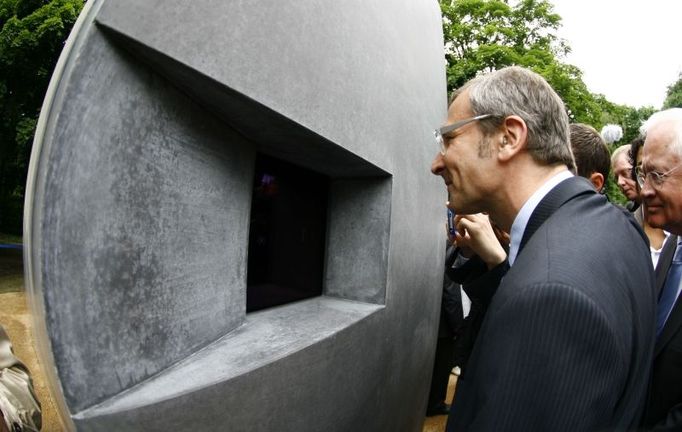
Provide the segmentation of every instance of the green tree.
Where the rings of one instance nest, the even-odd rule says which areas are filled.
[[[487,72],[518,63],[522,56],[537,57],[537,62],[545,62],[559,54],[567,52],[567,47],[553,34],[560,24],[560,17],[556,14],[551,13],[552,6],[547,1],[525,0],[513,7],[505,0],[441,0],[440,4],[443,16],[443,28],[448,66],[448,85],[450,89],[457,88],[481,72]]]
[[[561,17],[553,11],[553,5],[545,0],[521,0],[510,4],[510,0],[441,0],[447,67],[448,90],[453,90],[481,72],[488,72],[512,65],[519,65],[532,69],[544,77],[562,98],[573,121],[600,126],[601,108],[582,80],[582,71],[578,68],[560,61],[571,49],[556,33],[561,24]]]
[[[625,105],[625,113],[620,123],[623,127],[624,133],[623,139],[620,141],[623,143],[629,143],[636,138],[640,134],[639,130],[642,125],[651,115],[658,110],[651,106],[647,106],[636,108]]]
[[[582,71],[575,66],[563,63],[555,59],[544,64],[520,64],[532,69],[544,77],[560,96],[566,105],[571,121],[572,122],[589,124],[596,128],[603,126],[601,120],[602,112],[602,108],[592,93],[591,93],[582,79]]]
[[[601,107],[602,114],[601,119],[601,124],[616,124],[621,126],[623,130],[623,136],[618,142],[614,143],[612,150],[621,145],[629,143],[639,135],[639,127],[657,110],[651,106],[646,106],[637,108],[626,105],[621,105],[610,102],[602,95],[595,96],[597,102]]]
[[[0,211],[0,231],[19,234],[21,230],[23,199],[28,163],[38,115],[52,72],[65,41],[83,6],[83,0],[0,0]]]
[[[682,73],[680,73],[676,82],[667,87],[667,94],[663,104],[663,109],[671,108],[676,107],[682,107]]]

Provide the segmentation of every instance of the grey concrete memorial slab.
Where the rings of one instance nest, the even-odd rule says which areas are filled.
[[[436,149],[431,132],[445,118],[446,94],[439,3],[430,0],[348,1],[343,2],[96,0],[88,2],[63,52],[42,109],[32,155],[26,201],[25,234],[26,275],[40,336],[40,351],[67,428],[90,431],[213,430],[246,431],[415,431],[421,428],[432,365],[442,281],[444,187],[428,170]],[[324,176],[329,185],[321,206],[326,206],[322,294],[254,312],[246,313],[249,238],[256,159],[262,154]],[[295,260],[302,247],[294,243],[276,259]]]

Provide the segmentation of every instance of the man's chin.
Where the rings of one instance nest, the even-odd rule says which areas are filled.
[[[447,207],[455,212],[455,214],[463,215],[468,214],[474,214],[479,213],[482,211],[478,202],[468,199],[467,196],[460,194],[456,194],[453,189],[449,189],[449,195],[451,199],[446,203]]]
[[[654,228],[665,229],[666,223],[666,221],[664,217],[656,212],[652,213],[648,213],[646,219],[648,225]]]

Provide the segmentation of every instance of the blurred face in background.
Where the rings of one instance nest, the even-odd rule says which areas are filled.
[[[636,182],[632,179],[631,174],[632,166],[631,166],[627,152],[622,152],[615,161],[613,165],[613,170],[616,182],[621,191],[626,197],[629,200],[639,202],[639,195],[636,186]]]

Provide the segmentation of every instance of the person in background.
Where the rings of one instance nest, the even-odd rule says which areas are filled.
[[[450,206],[460,214],[487,213],[492,223],[510,234],[509,255],[472,256],[465,265],[481,265],[497,284],[478,286],[474,294],[487,308],[465,372],[461,377],[447,424],[447,431],[551,431],[626,430],[638,424],[643,407],[653,346],[655,300],[653,290],[653,271],[644,234],[633,220],[613,206],[583,178],[573,176],[574,160],[570,149],[568,117],[562,101],[541,76],[523,68],[509,67],[475,78],[456,91],[448,111],[447,125],[438,130],[436,137],[441,149],[432,163],[431,172],[442,177],[451,197]],[[474,228],[465,216],[458,221],[457,231],[466,233]],[[604,252],[605,245],[619,252],[618,260]]]
[[[0,324],[0,431],[22,432],[27,431],[40,431],[42,419],[40,404],[35,395],[31,378],[28,369],[14,355],[11,342],[4,329]]]
[[[464,321],[464,312],[460,286],[452,281],[444,273],[438,334],[429,394],[427,403],[426,416],[447,415],[451,406],[446,403],[446,398],[450,375],[453,368],[457,363],[456,354],[456,346],[461,327]],[[446,263],[455,248],[448,245],[446,252]]]
[[[451,245],[446,258],[446,275],[448,279],[457,282],[462,288],[462,299],[468,302],[464,320],[459,327],[455,350],[456,363],[460,368],[460,376],[466,373],[467,364],[484,318],[487,305],[481,301],[478,292],[487,286],[499,284],[503,273],[499,272],[488,272],[484,262],[501,262],[506,260],[509,247],[509,235],[493,225],[486,214],[475,214],[471,215],[456,215],[455,224],[458,228],[454,233],[448,233],[448,239]],[[475,258],[471,263],[478,263],[478,267],[467,264],[471,258]]]
[[[682,431],[682,302],[679,297],[682,286],[682,247],[680,235],[682,235],[682,108],[672,108],[652,115],[642,127],[645,140],[642,152],[641,167],[636,167],[637,179],[641,187],[641,196],[646,209],[645,216],[650,225],[670,232],[671,236],[665,245],[656,270],[656,289],[659,296],[657,315],[654,357],[647,401],[642,423],[645,430],[660,431]]]
[[[629,156],[630,144],[626,144],[617,148],[613,153],[611,157],[611,166],[617,185],[629,202],[627,203],[626,207],[630,212],[634,212],[640,205],[640,201],[635,182],[631,176],[632,167]],[[641,223],[641,219],[637,221]]]
[[[640,205],[635,212],[635,217],[641,224],[649,240],[652,260],[655,269],[656,267],[664,244],[669,234],[660,228],[654,228],[647,222],[646,213],[646,205]],[[641,167],[642,154],[644,139],[641,135],[640,137],[634,139],[630,144],[631,146],[629,152],[630,162],[632,166],[631,177],[636,183],[636,191],[641,195],[641,188],[637,181],[636,169]]]
[[[578,175],[588,179],[594,186],[597,192],[603,193],[610,170],[610,157],[608,148],[601,136],[594,128],[588,125],[580,123],[575,123],[570,125],[570,139],[571,147],[575,160]]]

